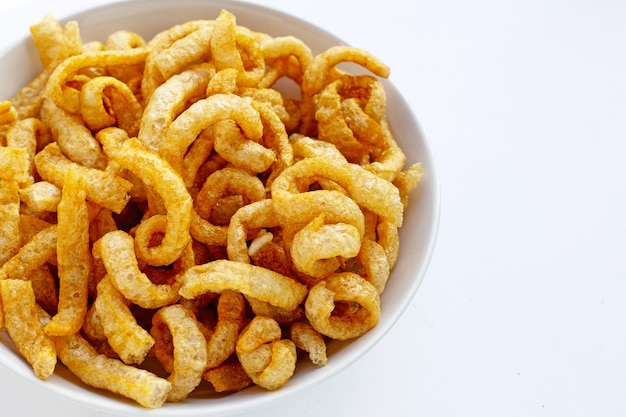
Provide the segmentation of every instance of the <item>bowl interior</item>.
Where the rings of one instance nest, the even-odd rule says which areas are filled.
[[[271,392],[254,388],[230,395],[216,395],[207,387],[198,390],[184,402],[164,405],[160,410],[145,410],[131,402],[85,386],[60,364],[54,375],[46,381],[37,380],[27,363],[19,357],[6,332],[0,333],[0,363],[43,388],[90,407],[121,415],[200,415],[208,416],[227,415],[265,405],[324,380],[354,362],[380,340],[405,310],[418,288],[426,272],[435,244],[439,215],[439,182],[434,157],[418,123],[399,90],[391,82],[384,80],[387,94],[389,122],[398,142],[406,154],[408,163],[421,162],[425,170],[425,175],[417,190],[411,195],[410,204],[405,213],[405,222],[400,231],[401,245],[399,257],[389,282],[381,298],[381,317],[376,327],[365,335],[350,342],[335,342],[330,344],[328,364],[320,369],[301,361],[293,378],[279,390]],[[302,20],[268,8],[227,0],[141,0],[106,5],[70,16],[55,16],[63,21],[78,20],[83,40],[104,40],[112,32],[123,29],[135,31],[148,39],[157,33],[176,24],[200,18],[214,19],[223,8],[235,13],[238,24],[275,36],[293,35],[305,41],[315,54],[344,41]],[[36,49],[29,38],[19,40],[0,57],[0,99],[8,99],[38,74],[41,69]],[[44,16],[37,11],[25,25],[35,24]]]

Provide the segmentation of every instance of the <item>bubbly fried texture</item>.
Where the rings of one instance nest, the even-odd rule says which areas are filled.
[[[75,20],[62,25],[48,14],[30,30],[44,70],[11,99],[0,98],[0,327],[6,330],[38,378],[45,379],[53,373],[58,359],[85,384],[127,397],[146,409],[186,400],[204,380],[218,393],[237,392],[255,384],[269,391],[281,388],[297,371],[299,357],[321,367],[328,363],[327,344],[359,337],[378,324],[383,290],[393,283],[392,272],[399,253],[399,233],[410,196],[425,174],[419,161],[405,168],[407,160],[387,121],[387,104],[383,80],[391,73],[384,63],[364,49],[340,45],[315,54],[305,42],[289,35],[275,37],[238,24],[235,15],[224,9],[216,16],[179,23],[147,39],[129,30],[114,31],[105,39],[83,40]],[[296,88],[284,88],[283,79]],[[355,65],[362,70],[346,72]]]
[[[138,324],[129,307],[130,302],[114,287],[107,275],[97,284],[97,296],[93,304],[95,313],[110,346],[123,361],[128,364],[138,364],[143,362],[155,342],[148,332]]]
[[[39,319],[35,297],[30,281],[18,279],[8,279],[0,281],[0,295],[2,299],[1,307],[4,315],[4,325],[20,353],[31,365],[36,376],[41,379],[47,379],[54,371],[57,361],[56,349],[53,340],[45,333],[44,328]]]
[[[134,400],[141,405],[147,408],[158,408],[164,403],[172,387],[170,382],[146,370],[125,364],[117,359],[111,358],[97,352],[94,347],[78,334],[55,338],[57,353],[60,360],[77,376],[84,382],[91,386],[108,390]]]
[[[58,310],[46,327],[46,333],[55,336],[74,334],[81,328],[88,308],[88,283],[92,262],[91,254],[89,248],[89,218],[84,181],[79,172],[71,168],[66,175],[62,196],[58,210],[57,262],[59,282],[59,297]]]
[[[160,308],[154,315],[152,321],[153,334],[157,342],[157,350],[166,351],[162,353],[157,353],[157,358],[161,358],[171,352],[172,358],[162,359],[166,367],[171,372],[167,380],[172,384],[172,388],[168,395],[167,400],[172,402],[184,400],[200,382],[206,368],[207,358],[207,352],[206,341],[199,324],[190,310],[178,304]],[[172,346],[168,346],[170,342]]]
[[[285,383],[293,374],[295,370],[297,355],[294,343],[290,340],[281,338],[281,330],[279,324],[273,319],[257,315],[242,332],[237,342],[236,348],[237,356],[245,371],[254,383],[269,390],[277,389]]]
[[[299,349],[301,349],[307,352],[312,363],[318,366],[324,366],[327,362],[326,345],[323,336],[313,328],[310,324],[303,322],[296,322],[289,328],[289,337]]]

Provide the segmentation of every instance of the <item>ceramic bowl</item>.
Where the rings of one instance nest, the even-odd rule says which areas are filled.
[[[304,362],[300,363],[294,376],[281,388],[272,392],[254,387],[231,395],[217,395],[208,388],[199,388],[185,401],[178,403],[166,403],[161,409],[147,410],[120,397],[86,387],[60,363],[54,375],[45,381],[38,380],[27,363],[19,357],[6,332],[0,333],[0,363],[22,377],[41,387],[73,401],[111,414],[129,416],[222,416],[263,407],[328,379],[355,362],[385,336],[410,303],[425,275],[435,244],[439,218],[439,183],[436,163],[431,149],[413,113],[401,95],[402,86],[396,86],[390,81],[384,80],[388,102],[388,118],[394,135],[406,154],[408,163],[420,162],[424,165],[425,176],[411,197],[400,233],[401,243],[399,258],[381,299],[381,317],[376,327],[360,338],[347,342],[333,342],[328,345],[329,364],[319,368]],[[315,54],[344,42],[331,34],[301,19],[275,10],[231,0],[142,0],[110,4],[77,13],[71,16],[56,16],[63,21],[78,20],[83,40],[103,40],[112,32],[121,29],[133,30],[148,39],[157,33],[176,24],[200,18],[215,19],[222,8],[236,14],[237,24],[275,36],[293,35],[305,41]],[[0,59],[0,99],[9,99],[41,70],[36,49],[29,39],[23,39],[7,50]],[[31,24],[38,22],[44,16],[34,15]]]

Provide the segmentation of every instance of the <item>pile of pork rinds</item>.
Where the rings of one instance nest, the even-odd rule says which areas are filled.
[[[167,29],[148,41],[132,31],[117,31],[101,42],[82,42],[76,21],[63,26],[49,15],[30,29],[45,70],[13,98],[0,103],[0,325],[41,380],[50,377],[59,361],[86,384],[125,396],[150,409],[185,399],[206,379],[217,392],[236,392],[254,384],[269,390],[280,388],[293,375],[299,358],[324,367],[328,341],[355,339],[375,327],[380,315],[380,298],[398,256],[399,233],[408,199],[424,173],[419,162],[405,169],[406,157],[396,142],[387,121],[385,91],[379,78],[388,78],[389,68],[365,50],[338,45],[316,55],[300,40],[292,36],[274,37],[238,25],[233,14],[224,10],[213,20],[190,21]],[[298,94],[291,98],[276,87],[278,80],[297,86]],[[356,75],[337,66],[346,61],[365,70]],[[147,359],[159,363],[160,372],[146,367]]]

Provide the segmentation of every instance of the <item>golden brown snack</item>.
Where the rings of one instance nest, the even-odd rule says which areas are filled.
[[[178,281],[172,283],[156,284],[150,280],[148,276],[140,270],[134,249],[135,245],[132,236],[122,230],[116,230],[105,234],[93,246],[94,257],[102,261],[113,286],[124,295],[127,300],[144,308],[152,309],[175,303],[180,298],[178,291],[182,283]]]
[[[125,364],[120,361],[98,353],[94,347],[78,334],[67,336],[56,337],[55,342],[58,358],[79,378],[88,385],[114,392],[134,400],[141,405],[147,408],[157,408],[163,405],[172,387],[171,383],[165,379],[159,377],[149,371]]]
[[[4,263],[18,251],[20,247],[20,232],[19,228],[20,214],[20,204],[18,183],[12,181],[0,180],[0,228],[2,232],[0,239],[0,265]]]
[[[114,287],[107,275],[97,284],[97,295],[93,305],[103,332],[110,346],[126,364],[141,364],[154,344],[154,340],[147,331],[138,324],[129,307],[130,302]]]
[[[253,384],[252,380],[246,373],[240,362],[232,362],[207,370],[204,375],[204,378],[211,383],[216,392],[234,392],[243,390]]]
[[[47,379],[54,371],[57,360],[56,350],[52,339],[45,333],[44,328],[39,319],[37,311],[38,307],[30,281],[26,281],[19,279],[9,279],[0,281],[0,297],[2,301],[0,306],[3,310],[4,320],[4,325],[20,353],[32,365],[35,375],[41,379]]]
[[[254,383],[268,390],[275,390],[287,382],[294,372],[297,358],[295,345],[291,340],[281,339],[281,330],[277,322],[267,317],[257,316],[246,326],[237,342],[236,351],[244,370]]]
[[[330,277],[310,289],[305,305],[305,313],[312,326],[320,333],[333,339],[346,340],[360,336],[376,325],[380,315],[380,300],[378,292],[374,286],[358,275],[350,272],[344,272]]]
[[[81,328],[88,308],[88,284],[92,263],[92,259],[89,244],[89,217],[86,199],[85,184],[83,178],[77,170],[69,169],[65,179],[61,201],[58,208],[58,219],[57,258],[59,281],[59,299],[58,310],[46,327],[46,333],[53,336],[58,336],[74,334]]]
[[[297,308],[304,299],[307,293],[307,288],[293,279],[264,268],[241,262],[225,260],[215,260],[215,261],[193,267],[183,273],[183,284],[179,292],[184,298],[192,299],[208,291],[218,293],[228,290],[234,290],[290,311]]]
[[[307,323],[303,322],[296,322],[289,328],[289,337],[297,347],[307,352],[312,363],[318,366],[322,366],[326,365],[327,361],[326,344],[323,336]]]
[[[0,268],[0,280],[11,278],[15,278],[22,279],[29,276],[36,270],[44,265],[52,258],[56,255],[57,245],[57,225],[50,225],[50,226],[38,232],[19,249],[17,253],[7,260]]]
[[[217,323],[213,332],[207,342],[207,361],[206,368],[211,369],[220,365],[234,353],[237,340],[242,329],[245,323],[246,304],[243,295],[238,292],[227,290],[222,293],[219,298],[217,308]]]
[[[207,365],[207,354],[206,341],[199,324],[192,312],[178,304],[163,307],[157,311],[152,320],[155,340],[157,341],[157,357],[161,357],[158,351],[164,349],[172,352],[172,358],[166,359],[164,364],[170,373],[168,380],[173,386],[167,397],[167,401],[182,401],[200,382]],[[161,345],[172,343],[172,347]],[[169,336],[164,338],[163,334]]]

